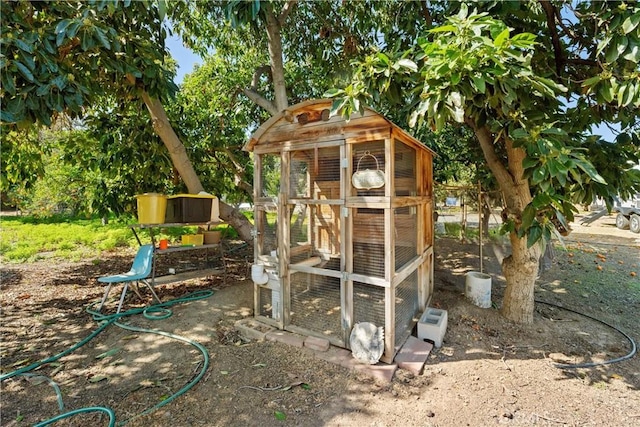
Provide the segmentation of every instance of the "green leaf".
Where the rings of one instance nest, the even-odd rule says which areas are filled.
[[[283,421],[287,419],[286,414],[280,411],[275,411],[274,414],[275,418],[280,421]]]
[[[623,57],[624,59],[637,63],[640,61],[640,45],[634,43],[628,51]]]
[[[15,62],[16,66],[23,76],[30,82],[34,82],[34,77],[33,75],[25,65],[20,62]]]
[[[456,27],[453,25],[446,25],[438,27],[429,30],[430,33],[454,32],[456,31]]]
[[[331,98],[344,93],[344,90],[335,88],[332,88],[323,93],[323,97],[327,98]]]
[[[508,39],[509,37],[509,32],[510,34],[509,28],[505,29],[495,38],[494,42],[494,46],[498,47],[502,47]]]
[[[526,157],[523,161],[522,164],[524,169],[529,169],[539,164],[539,160],[535,158],[530,157]]]
[[[594,85],[600,82],[602,79],[600,75],[596,75],[596,76],[590,78],[586,80],[582,83],[582,87],[589,87]]]
[[[525,228],[526,229],[530,227],[533,222],[534,219],[537,212],[537,209],[532,205],[534,204],[530,204],[525,207],[525,208],[522,214],[522,222],[521,227]]]
[[[626,106],[632,101],[633,97],[633,88],[631,84],[625,84],[620,85],[617,96],[618,106]]]
[[[608,45],[605,55],[605,59],[607,63],[611,63],[615,62],[619,55],[618,46],[616,42],[615,41],[612,43]]]
[[[377,57],[381,63],[382,62],[385,66],[389,66],[390,64],[389,57],[385,54],[381,52],[377,54]]]
[[[546,174],[545,169],[541,167],[534,170],[532,176],[532,184],[540,184],[546,178]]]
[[[477,91],[484,94],[486,90],[486,86],[484,78],[481,76],[472,76],[472,80],[473,84]]]
[[[601,85],[599,85],[598,93],[601,94],[605,101],[608,103],[612,102],[615,96],[615,89],[612,84],[610,80],[604,80]]]
[[[532,201],[532,204],[536,211],[542,208],[551,204],[552,203],[552,199],[548,194],[544,193],[540,193],[536,195]]]
[[[111,49],[111,45],[106,35],[102,29],[98,28],[96,28],[95,33],[98,39],[101,43],[106,49]]]
[[[624,34],[628,34],[636,28],[640,22],[640,13],[637,13],[633,15],[626,18],[624,22],[623,21],[622,27]]]
[[[29,53],[33,53],[33,47],[29,45],[23,41],[19,39],[16,39],[12,42],[21,50]]]
[[[396,62],[396,65],[400,67],[406,68],[413,72],[417,72],[417,66],[412,60],[405,58],[403,58]]]
[[[167,4],[166,0],[158,0],[158,9],[159,17],[161,21],[165,19],[167,8]]]
[[[63,20],[59,22],[55,29],[55,33],[57,34],[64,33],[64,32],[71,22],[71,20],[67,19],[63,19]]]
[[[528,230],[527,237],[527,247],[531,247],[542,238],[542,228],[538,225],[537,225],[532,227]]]
[[[51,84],[47,84],[39,87],[36,91],[36,96],[42,96],[49,92],[51,88]]]

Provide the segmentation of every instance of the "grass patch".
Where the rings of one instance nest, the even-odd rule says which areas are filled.
[[[51,257],[75,260],[98,256],[101,251],[138,245],[134,235],[124,222],[116,221],[103,225],[100,219],[82,219],[62,217],[54,217],[42,219],[29,216],[14,217],[1,217],[2,244],[0,246],[0,254],[6,262],[28,262]]]
[[[112,251],[122,248],[138,248],[138,243],[129,225],[137,223],[134,218],[114,220],[103,226],[101,219],[72,218],[60,216],[45,218],[37,218],[30,216],[1,216],[0,221],[0,229],[2,236],[0,243],[0,254],[5,262],[30,262],[43,259],[56,258],[74,261],[99,257],[102,251]],[[169,227],[154,230],[156,240],[166,238],[173,244],[178,244],[183,234],[192,234],[198,231],[198,226],[185,226],[183,227]],[[236,231],[227,224],[221,224],[211,229],[220,231],[224,239],[234,239],[238,237]],[[150,229],[135,229],[143,244],[150,242]]]

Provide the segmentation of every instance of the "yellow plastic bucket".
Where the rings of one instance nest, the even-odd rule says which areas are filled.
[[[136,195],[138,215],[138,222],[141,224],[160,224],[165,222],[165,218],[167,202],[167,198],[165,195],[156,193],[143,193],[145,194]]]

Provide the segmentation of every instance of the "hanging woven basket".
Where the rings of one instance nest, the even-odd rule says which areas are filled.
[[[355,188],[367,190],[379,188],[383,187],[385,184],[385,175],[384,171],[380,170],[377,158],[368,151],[365,152],[358,161],[356,172],[353,173],[352,178],[352,183]],[[361,161],[366,157],[372,157],[376,163],[376,169],[368,169],[360,170]]]

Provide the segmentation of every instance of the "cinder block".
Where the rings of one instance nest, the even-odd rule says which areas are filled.
[[[289,332],[277,330],[278,331],[273,331],[266,334],[265,337],[267,341],[274,341],[297,347],[304,347],[304,338],[306,337],[300,335]]]
[[[330,343],[328,339],[321,338],[313,336],[307,336],[304,341],[304,346],[316,351],[320,351],[325,352],[329,349]]]
[[[418,339],[426,339],[433,342],[436,347],[441,347],[444,336],[446,332],[448,317],[447,311],[430,307],[425,310],[418,323],[417,330]]]
[[[245,318],[239,320],[235,322],[234,327],[239,332],[241,336],[249,340],[263,341],[265,339],[265,335],[268,333],[276,330],[273,326],[267,325],[256,320],[251,318]]]

